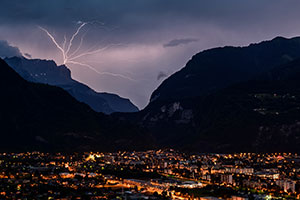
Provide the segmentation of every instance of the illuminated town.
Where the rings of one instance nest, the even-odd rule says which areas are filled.
[[[300,199],[300,158],[297,154],[285,153],[258,154],[252,153],[228,154],[187,154],[172,150],[152,150],[143,152],[127,152],[105,153],[94,152],[69,154],[32,152],[22,153],[0,153],[0,199],[233,199],[237,200],[252,199]]]

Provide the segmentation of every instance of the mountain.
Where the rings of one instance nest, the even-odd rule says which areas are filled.
[[[176,100],[166,101],[162,104],[158,102],[151,103],[146,109],[137,113],[126,115],[126,119],[134,121],[150,131],[158,141],[158,146],[163,147],[170,147],[183,150],[201,152],[292,152],[300,152],[300,59],[270,70],[252,80],[237,83],[207,95]]]
[[[71,73],[69,69],[65,66],[57,66],[54,61],[35,59],[27,59],[23,57],[11,57],[4,60],[17,72],[25,79],[31,82],[48,84],[60,87],[64,89],[70,93],[74,97],[79,101],[87,104],[93,109],[98,112],[102,112],[108,114],[115,112],[137,112],[138,108],[127,99],[118,96],[118,95],[106,93],[99,93],[93,90],[87,86],[71,78]]]
[[[0,104],[0,133],[1,137],[0,144],[0,150],[4,151],[8,150],[17,151],[44,150],[51,151],[89,151],[93,150],[102,151],[138,148],[147,148],[147,144],[151,145],[151,138],[142,130],[138,127],[129,123],[116,120],[107,115],[93,111],[88,105],[79,102],[66,91],[58,87],[44,84],[29,82],[25,80],[19,75],[4,61],[0,59],[0,89],[1,93]],[[146,145],[140,141],[149,141]],[[62,71],[62,74],[66,71]]]
[[[300,38],[287,39],[278,37],[273,40],[251,45],[247,47],[227,47],[208,50],[198,54],[181,70],[163,82],[153,94],[151,101],[145,109],[137,113],[114,115],[117,117],[138,123],[153,134],[160,147],[170,147],[184,150],[202,152],[244,152],[254,151],[258,152],[283,151],[300,152]]]
[[[0,88],[2,95],[0,99],[0,132],[1,136],[0,149],[27,149],[84,150],[100,150],[104,151],[126,149],[171,148],[188,151],[225,153],[226,152],[300,152],[300,38],[275,38],[275,39],[246,47],[227,47],[208,50],[194,56],[187,66],[167,79],[154,93],[152,100],[144,110],[132,113],[114,113],[110,115],[95,112],[88,106],[75,100],[70,94],[72,89],[66,89],[69,93],[58,87],[34,83],[37,80],[26,81],[22,78],[4,62],[0,59],[0,71],[2,76],[0,80]],[[65,78],[69,76],[69,71],[56,66],[60,71],[60,76],[55,73],[56,80],[50,79],[62,85],[68,85],[74,80]],[[26,70],[22,75],[33,79],[40,74],[29,74]]]
[[[167,79],[155,90],[151,96],[151,102],[156,101],[163,101],[172,99],[176,99],[199,96],[205,94],[211,93],[221,88],[224,88],[238,82],[252,79],[259,74],[267,71],[278,65],[284,64],[300,57],[300,37],[289,39],[278,37],[270,41],[266,41],[256,44],[252,44],[246,47],[228,47],[216,48],[203,51],[197,54],[188,62],[184,68],[172,75]]]

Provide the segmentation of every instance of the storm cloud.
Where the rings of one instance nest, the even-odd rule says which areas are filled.
[[[22,55],[19,49],[16,47],[11,46],[7,41],[1,40],[0,41],[0,57],[3,58],[7,57],[22,56]]]
[[[168,76],[165,72],[160,71],[157,76],[157,80],[160,80]]]
[[[32,56],[30,54],[26,53],[24,53],[24,56],[28,58],[32,58]]]
[[[44,27],[55,36],[61,45],[64,40],[64,35],[69,36],[78,28],[78,21],[86,22],[93,21],[103,22],[105,26],[97,24],[91,24],[85,27],[73,43],[78,44],[83,34],[85,35],[82,48],[86,50],[106,46],[112,44],[121,44],[121,45],[110,48],[96,55],[83,56],[79,61],[87,63],[102,72],[117,73],[129,77],[135,81],[109,76],[107,73],[100,75],[85,67],[73,64],[68,66],[71,70],[74,78],[87,84],[97,91],[113,92],[130,99],[141,108],[146,105],[152,92],[161,82],[163,78],[158,78],[158,74],[165,71],[171,74],[184,67],[186,62],[196,53],[208,48],[231,45],[236,46],[243,46],[252,43],[271,39],[277,36],[293,37],[300,35],[300,0],[244,0],[228,0],[224,1],[214,0],[143,0],[46,0],[2,0],[0,8],[0,40],[4,40],[19,47],[20,51],[30,54],[32,58],[53,59],[59,64],[63,63],[62,55],[45,34],[38,27]]]
[[[199,39],[191,38],[185,38],[181,39],[176,39],[172,40],[162,46],[167,47],[173,47],[177,46],[184,45],[194,42],[197,42],[198,40]]]

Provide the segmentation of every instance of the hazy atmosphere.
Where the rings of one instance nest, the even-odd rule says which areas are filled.
[[[47,30],[57,41],[62,46],[66,36],[67,42],[80,26],[87,22],[76,36],[70,49],[71,54],[81,45],[77,52],[79,53],[94,52],[65,63],[72,72],[72,77],[88,85],[97,91],[112,92],[129,99],[140,108],[145,107],[154,89],[167,77],[184,66],[191,56],[202,50],[213,47],[229,45],[247,45],[253,42],[270,39],[277,36],[293,37],[300,34],[300,0],[253,0],[249,1],[231,0],[224,1],[210,0],[206,1],[192,0],[163,0],[142,1],[138,0],[112,0],[108,1],[98,0],[55,0],[49,1],[33,0],[22,1],[18,0],[2,0],[0,10],[0,57],[6,57],[23,55],[28,58],[54,59],[59,65],[64,63],[62,52],[54,44],[43,29]]]

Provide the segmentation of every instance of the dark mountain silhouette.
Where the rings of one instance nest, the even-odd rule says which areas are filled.
[[[251,151],[260,152],[285,152],[300,152],[300,60],[296,60],[282,66],[277,67],[253,80],[237,83],[211,94],[172,101],[166,101],[162,104],[157,102],[150,104],[147,108],[140,112],[126,115],[126,119],[134,121],[151,131],[161,147],[171,147],[190,151],[205,152],[239,152],[243,151],[247,152]]]
[[[34,150],[78,151],[91,150],[108,150],[123,149],[142,148],[147,148],[143,142],[147,136],[148,144],[152,144],[150,138],[140,129],[136,126],[126,122],[114,120],[109,116],[94,111],[87,105],[79,102],[64,90],[59,87],[36,83],[26,81],[2,60],[0,58],[0,72],[1,76],[0,83],[1,96],[0,101],[0,120],[1,124],[0,129],[1,138],[0,143],[0,150],[11,150],[15,151]]]
[[[230,47],[216,48],[204,51],[197,54],[187,63],[185,67],[171,76],[162,83],[153,93],[150,101],[160,101],[190,97],[201,96],[199,95],[207,94],[241,81],[249,80],[255,77],[259,74],[268,71],[274,67],[291,61],[297,58],[300,58],[300,37],[289,39],[278,37],[270,41],[267,41],[256,44],[252,44],[246,47]]]
[[[277,38],[273,40],[241,48],[235,47],[219,48],[205,51],[194,56],[186,67],[169,78],[153,93],[151,102],[144,110],[134,113],[115,113],[109,116],[95,112],[86,105],[78,102],[65,91],[57,87],[29,82],[24,80],[2,61],[0,62],[2,78],[0,88],[3,95],[0,102],[1,135],[4,139],[1,144],[3,149],[22,147],[34,147],[56,149],[95,149],[100,150],[161,148],[170,147],[183,150],[202,152],[279,152],[300,152],[300,38],[287,39],[283,38]],[[69,73],[64,66],[59,73],[62,77]],[[59,79],[59,75],[55,81],[65,85],[66,78]],[[24,72],[24,76],[35,77]]]
[[[129,99],[122,98],[117,95],[108,93],[99,93],[93,90],[87,86],[71,78],[71,73],[69,69],[65,66],[57,66],[55,62],[46,60],[34,59],[27,59],[23,57],[14,57],[10,58],[6,58],[5,61],[17,72],[25,79],[31,82],[43,83],[60,87],[64,89],[70,93],[74,97],[79,101],[87,104],[93,109],[98,112],[102,112],[108,114],[115,112],[137,112],[138,108],[131,103]]]
[[[237,47],[227,47],[208,50],[198,54],[181,70],[170,77],[153,93],[151,102],[145,109],[137,113],[125,115],[126,119],[136,122],[151,131],[161,147],[170,147],[192,151],[221,152],[246,151],[293,151],[300,152],[300,46],[300,38],[287,39],[283,38],[277,38],[273,40],[241,48]],[[125,116],[120,113],[118,117]]]

